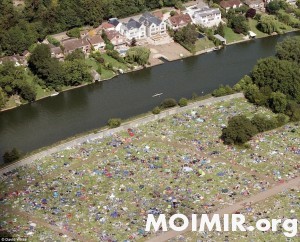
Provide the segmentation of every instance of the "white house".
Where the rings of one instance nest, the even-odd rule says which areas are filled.
[[[145,25],[131,18],[127,23],[122,23],[121,27],[119,32],[123,35],[128,39],[130,40],[134,38],[137,39],[141,39],[146,38],[146,29]]]
[[[156,35],[160,35],[165,34],[167,30],[166,23],[160,19],[156,17],[150,13],[146,12],[148,13],[145,13],[140,17],[139,22],[145,25],[146,27],[146,33],[148,37],[152,37]]]
[[[115,28],[116,31],[120,32],[120,31],[122,24],[117,18],[110,18],[108,21],[108,23],[112,24]]]
[[[194,24],[198,24],[203,26],[206,27],[211,27],[219,25],[222,21],[221,17],[221,13],[219,9],[217,8],[210,8],[206,5],[207,6],[203,6],[193,5],[195,6],[188,7],[186,12],[189,14]]]

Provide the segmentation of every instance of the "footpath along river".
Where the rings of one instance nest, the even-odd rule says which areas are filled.
[[[274,55],[276,43],[288,36],[300,35],[299,31],[287,34],[249,41],[228,46],[221,50],[172,62],[130,73],[121,75],[110,80],[61,93],[57,96],[48,98],[10,110],[0,113],[0,164],[4,152],[15,147],[26,153],[36,149],[53,144],[53,143],[71,136],[106,125],[108,119],[113,117],[126,118],[148,111],[160,104],[163,99],[170,97],[178,99],[182,97],[190,98],[193,92],[199,95],[207,94],[221,85],[233,85],[252,69],[258,59]],[[164,93],[160,96],[151,97],[157,93]]]

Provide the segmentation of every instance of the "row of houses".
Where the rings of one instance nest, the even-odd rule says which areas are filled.
[[[100,26],[94,29],[81,31],[79,39],[73,38],[61,40],[61,47],[50,46],[52,56],[56,58],[62,59],[66,55],[72,53],[75,49],[80,49],[86,54],[90,53],[92,50],[103,51],[105,47],[105,42],[101,36],[104,31],[106,36],[115,47],[120,53],[124,53],[124,49],[128,46],[133,39],[140,40],[140,39],[151,38],[158,35],[165,35],[167,32],[167,28],[166,23],[159,18],[150,13],[144,13],[139,19],[135,19],[131,18],[126,22],[120,22],[117,18],[112,18],[107,22],[102,23]]]
[[[230,9],[235,9],[243,6],[243,4],[247,5],[250,8],[252,8],[258,11],[260,11],[264,12],[267,4],[273,0],[245,0],[242,2],[239,0],[224,0],[220,2],[220,6],[227,11]],[[296,0],[286,0],[286,2],[292,5],[294,5],[296,4]]]

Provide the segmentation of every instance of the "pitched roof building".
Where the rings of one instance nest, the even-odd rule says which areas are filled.
[[[168,21],[169,24],[174,30],[185,26],[189,23],[193,22],[192,21],[191,17],[187,14],[179,14],[175,15],[169,18]]]
[[[90,49],[90,45],[86,37],[82,39],[70,39],[63,41],[62,40],[62,44],[64,48],[64,53],[67,54],[71,53],[75,50],[77,49],[81,49],[85,54],[89,53]]]
[[[145,25],[140,22],[135,20],[132,17],[127,23],[123,23],[121,27],[120,28],[120,33],[124,35],[128,39],[130,40],[134,38],[137,39],[141,39],[146,38],[146,29]]]
[[[239,0],[224,0],[226,1],[222,1],[221,0],[220,5],[223,9],[228,10],[232,8],[233,9],[241,7],[243,5],[241,1]]]
[[[146,12],[140,17],[139,22],[145,25],[146,27],[146,34],[148,37],[152,37],[156,35],[166,34],[166,23],[160,19],[156,17],[152,14],[148,12]]]

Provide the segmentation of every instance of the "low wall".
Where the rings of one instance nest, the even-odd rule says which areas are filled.
[[[132,128],[149,123],[149,122],[161,119],[179,113],[184,112],[191,109],[199,107],[201,105],[209,105],[217,102],[229,100],[241,97],[243,97],[243,93],[239,93],[226,96],[214,98],[214,97],[192,103],[184,107],[176,107],[164,111],[159,114],[155,115],[151,115],[141,118],[135,119],[135,120],[123,123],[121,126],[113,129],[107,129],[97,132],[99,133],[94,133],[86,135],[53,147],[46,150],[20,160],[14,163],[8,165],[0,169],[0,180],[5,179],[4,173],[6,173],[12,170],[30,163],[38,159],[43,158],[52,154],[63,150],[69,147],[75,146],[80,144],[88,140],[92,140],[99,139],[110,136],[121,131],[125,131],[129,128]]]

